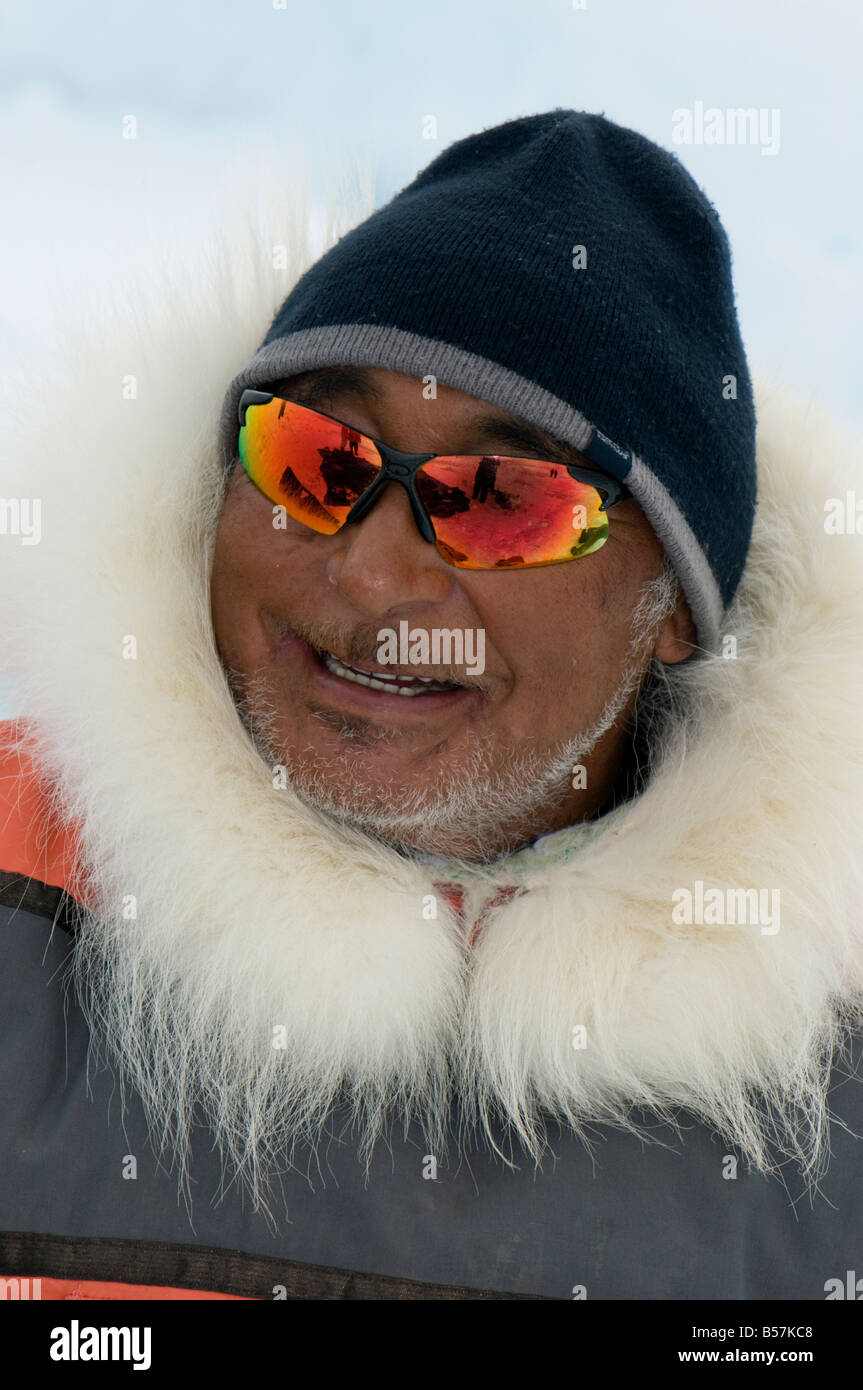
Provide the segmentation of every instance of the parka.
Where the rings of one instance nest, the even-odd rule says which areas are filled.
[[[382,1299],[818,1299],[849,1296],[863,1255],[863,1086],[858,1075],[863,957],[863,858],[860,854],[863,545],[837,502],[861,485],[859,450],[824,412],[764,381],[757,382],[759,507],[745,575],[724,623],[721,648],[677,667],[642,790],[604,814],[484,867],[427,863],[328,822],[273,779],[239,721],[216,653],[206,595],[222,478],[215,443],[221,394],[285,295],[286,280],[238,244],[203,273],[150,290],[146,310],[80,332],[66,369],[23,403],[3,479],[6,494],[43,502],[39,544],[4,535],[0,555],[4,666],[14,674],[19,715],[2,726],[0,781],[0,1278],[42,1281],[42,1296]],[[139,981],[157,958],[177,977],[169,1009],[145,1023],[146,993],[114,1013],[116,1053],[99,1037],[104,1019],[86,988],[97,941],[140,942]],[[218,1034],[179,1067],[196,998],[241,1036],[237,1016],[271,1020],[237,1056]],[[248,1066],[247,1126],[230,1122],[222,1097],[241,1094]],[[309,251],[290,229],[291,277],[302,273]]]

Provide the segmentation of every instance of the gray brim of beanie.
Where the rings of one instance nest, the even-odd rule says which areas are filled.
[[[697,656],[717,653],[723,612],[722,596],[706,557],[684,514],[646,461],[600,433],[592,423],[575,408],[533,382],[492,361],[447,344],[389,326],[357,323],[306,328],[267,343],[242,367],[230,383],[222,408],[219,426],[219,445],[226,468],[237,459],[238,407],[243,390],[268,388],[284,377],[328,366],[346,365],[383,368],[423,378],[433,375],[438,383],[485,400],[503,410],[518,415],[578,449],[621,480],[637,500],[675,570],[696,626]]]

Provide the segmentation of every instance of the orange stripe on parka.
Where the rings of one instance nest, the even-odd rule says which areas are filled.
[[[0,870],[18,874],[65,890],[82,902],[86,902],[85,890],[76,867],[76,829],[59,820],[50,803],[50,789],[43,775],[39,773],[25,748],[18,749],[13,744],[28,734],[27,721],[20,719],[0,720]]]
[[[28,1301],[86,1300],[90,1301],[219,1300],[242,1301],[254,1301],[241,1296],[209,1291],[161,1286],[150,1286],[101,1281],[32,1277],[26,1279],[7,1277],[3,1282],[8,1286],[27,1284],[26,1297]]]

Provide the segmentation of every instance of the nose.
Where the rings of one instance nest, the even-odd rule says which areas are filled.
[[[399,484],[389,482],[367,515],[359,522],[347,526],[328,541],[333,548],[327,567],[327,578],[338,587],[354,608],[371,618],[382,616],[396,606],[445,602],[454,592],[456,581],[453,571],[441,559],[434,546],[425,541],[417,527],[406,490]]]

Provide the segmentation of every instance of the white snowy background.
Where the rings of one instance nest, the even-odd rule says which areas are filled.
[[[504,120],[561,106],[604,113],[678,154],[719,210],[731,240],[742,330],[753,369],[826,406],[858,435],[863,431],[861,376],[863,173],[863,5],[847,0],[585,0],[328,0],[8,0],[0,5],[0,150],[3,208],[0,224],[0,419],[18,378],[45,368],[68,313],[96,314],[114,291],[165,263],[194,262],[207,233],[235,213],[239,188],[291,189],[291,172],[300,158],[311,179],[312,218],[329,170],[365,166],[372,170],[375,205],[385,202],[452,141]],[[766,156],[757,145],[673,144],[674,110],[707,107],[779,110],[779,153]],[[15,711],[14,690],[0,678],[0,717]],[[133,115],[138,138],[123,139],[123,120]],[[428,116],[437,118],[437,139],[422,137]]]

